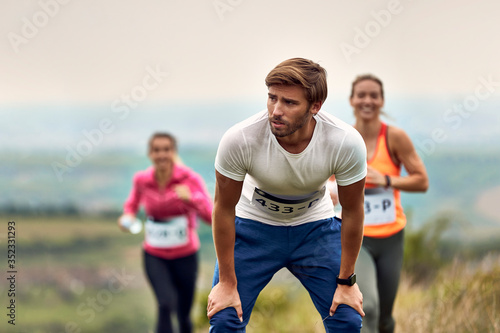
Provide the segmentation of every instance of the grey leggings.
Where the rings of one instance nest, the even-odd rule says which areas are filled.
[[[365,314],[363,321],[362,333],[390,333],[394,332],[395,323],[392,313],[394,301],[397,293],[402,265],[403,257],[404,231],[403,230],[394,235],[386,238],[378,238],[364,237],[361,251],[356,264],[357,282],[363,295],[363,307]]]

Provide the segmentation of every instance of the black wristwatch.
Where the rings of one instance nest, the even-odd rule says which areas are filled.
[[[356,274],[354,273],[346,279],[341,279],[337,274],[336,280],[337,284],[351,286],[355,284],[356,282]]]

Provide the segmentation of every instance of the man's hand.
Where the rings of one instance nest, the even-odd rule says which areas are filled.
[[[222,310],[228,307],[234,307],[241,322],[243,321],[243,313],[241,305],[241,301],[236,286],[232,286],[220,282],[214,286],[209,295],[208,298],[207,315],[210,320],[213,315]]]
[[[363,308],[363,297],[361,293],[357,284],[355,284],[352,286],[338,285],[334,295],[332,305],[330,309],[330,316],[333,316],[339,304],[345,304],[350,306],[360,313],[363,318],[365,315]]]

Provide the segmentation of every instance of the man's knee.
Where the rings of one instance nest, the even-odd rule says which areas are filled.
[[[210,319],[210,333],[244,333],[245,329],[246,323],[239,320],[236,310],[232,307],[221,310]]]
[[[327,328],[327,332],[360,332],[362,324],[362,318],[360,314],[350,306],[341,303],[338,307],[333,317],[329,318],[325,321],[325,325]]]

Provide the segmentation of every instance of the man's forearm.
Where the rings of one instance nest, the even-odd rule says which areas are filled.
[[[235,228],[234,219],[234,215],[230,214],[218,214],[218,212],[214,211],[213,226],[212,224],[214,242],[219,268],[219,281],[226,283],[236,284],[236,279],[234,263]]]
[[[364,213],[362,209],[348,210],[343,209],[342,214],[341,241],[342,250],[340,271],[339,276],[342,278],[347,278],[355,271],[355,264],[361,247],[363,235],[363,225]]]

